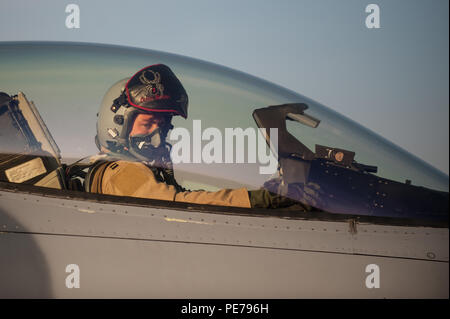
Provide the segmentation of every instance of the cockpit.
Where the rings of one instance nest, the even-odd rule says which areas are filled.
[[[102,45],[42,43],[0,44],[0,170],[0,185],[19,184],[56,189],[63,193],[68,189],[67,168],[76,163],[86,163],[99,152],[95,142],[97,113],[105,93],[112,84],[122,81],[144,66],[159,63],[167,64],[178,76],[189,96],[189,114],[187,118],[174,117],[172,123],[174,127],[169,136],[172,152],[173,167],[178,181],[185,189],[214,191],[224,188],[236,188],[259,189],[270,179],[281,178],[285,184],[318,185],[320,195],[315,210],[329,214],[443,221],[448,222],[448,176],[416,157],[344,116],[321,104],[299,94],[266,81],[235,70],[190,58],[155,51]],[[78,191],[83,191],[83,174],[79,174]]]

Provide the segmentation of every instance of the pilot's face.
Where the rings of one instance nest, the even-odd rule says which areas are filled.
[[[135,119],[133,126],[130,132],[129,136],[142,135],[146,135],[151,133],[159,127],[162,127],[166,123],[167,119],[163,115],[155,114],[138,114]]]

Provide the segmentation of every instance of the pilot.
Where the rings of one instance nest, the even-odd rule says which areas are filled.
[[[279,196],[276,191],[280,184],[272,181],[272,193],[265,189],[249,191],[245,188],[233,189],[223,189],[215,192],[203,191],[188,191],[178,184],[175,178],[170,153],[171,146],[166,140],[168,133],[173,127],[171,123],[173,115],[187,118],[188,104],[188,96],[180,81],[167,65],[157,64],[143,68],[127,80],[119,81],[109,89],[104,98],[98,115],[96,143],[101,152],[88,173],[85,183],[86,190],[90,192],[106,194],[182,202],[251,208],[279,208],[299,204],[301,209],[310,210],[307,198],[303,204],[292,200],[287,196]],[[303,198],[308,194],[302,193]]]

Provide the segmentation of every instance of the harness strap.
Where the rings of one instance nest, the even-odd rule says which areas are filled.
[[[89,170],[85,180],[85,189],[87,192],[98,193],[102,193],[102,180],[105,172],[108,166],[114,163],[115,162],[111,162],[99,161],[99,162],[93,165]]]

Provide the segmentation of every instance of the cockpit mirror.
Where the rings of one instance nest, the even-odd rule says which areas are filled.
[[[317,127],[321,121],[309,115],[302,113],[288,113],[286,116],[287,119],[298,122],[312,128],[317,128]]]

